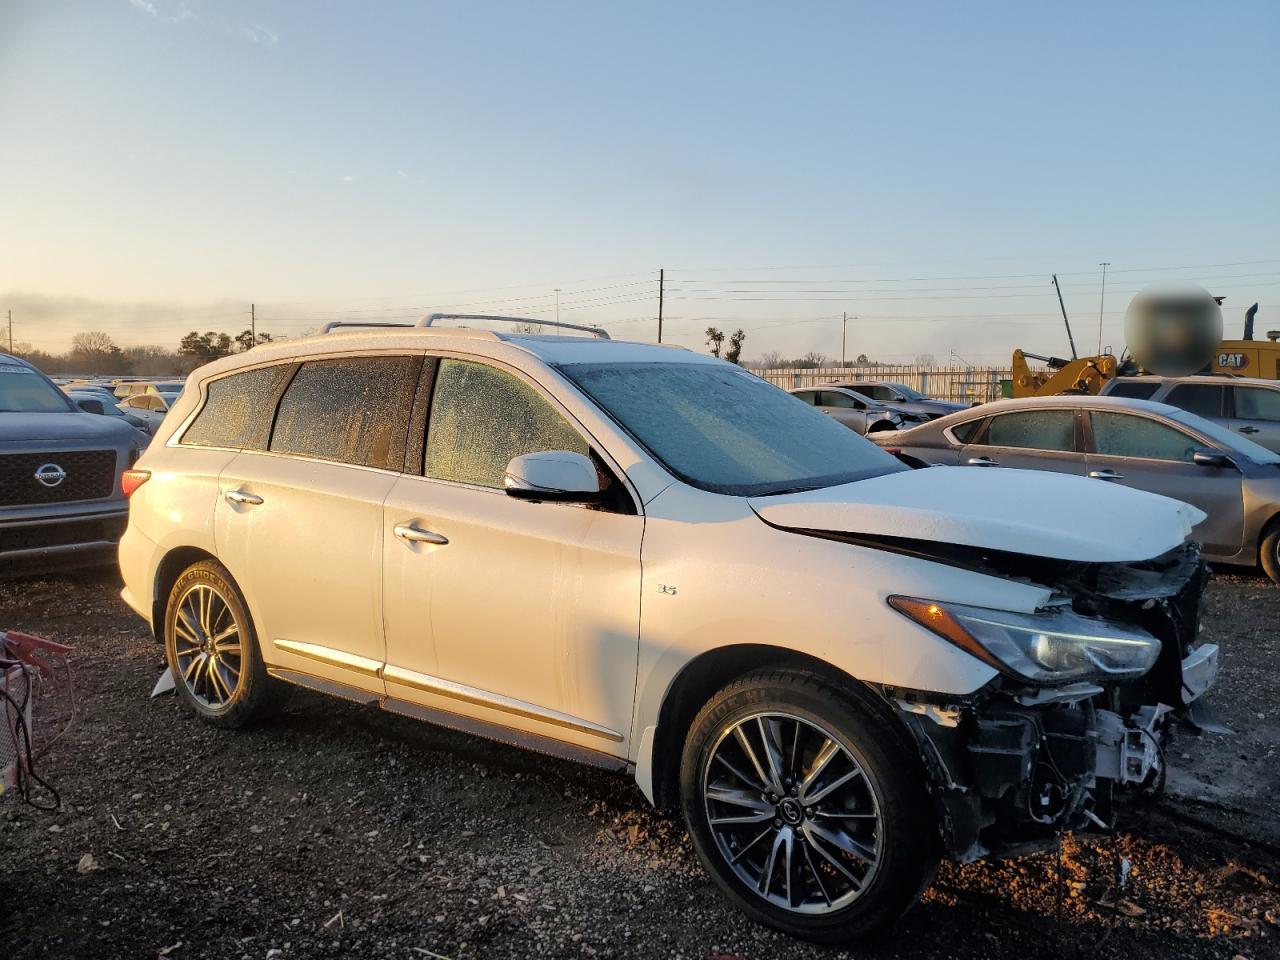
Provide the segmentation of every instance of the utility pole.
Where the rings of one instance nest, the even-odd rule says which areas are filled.
[[[8,316],[8,335],[9,351],[11,355],[13,352],[13,343],[12,320],[12,309],[7,310]]]
[[[659,292],[658,315],[658,331],[657,342],[662,344],[663,318],[664,294],[664,269],[659,269]]]
[[[251,302],[251,340],[250,347],[256,345],[256,305]]]
[[[1078,356],[1062,296],[1057,276],[1054,273],[1051,278],[1059,300],[1061,310],[1065,325],[1073,360],[1078,358]]]
[[[560,288],[554,288],[555,296],[555,302],[556,318],[557,324],[560,320]]]
[[[846,346],[847,316],[847,312],[842,313],[841,359],[841,367],[844,368],[846,361]]]
[[[1103,323],[1103,310],[1105,302],[1105,292],[1106,272],[1109,262],[1103,262],[1098,265],[1102,268],[1102,275],[1100,297],[1098,341],[1097,354],[1101,355]]]

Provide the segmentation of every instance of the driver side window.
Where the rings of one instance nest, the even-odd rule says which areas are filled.
[[[589,455],[589,445],[541,395],[517,376],[480,363],[446,358],[441,360],[435,381],[426,443],[424,473],[428,477],[502,489],[506,467],[513,457],[548,450],[564,450]]]
[[[1093,411],[1089,413],[1096,453],[1103,455],[1143,458],[1170,461],[1191,461],[1196,450],[1203,446],[1189,436],[1169,426],[1148,418],[1126,414]]]

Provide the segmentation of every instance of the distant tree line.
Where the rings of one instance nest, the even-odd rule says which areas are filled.
[[[70,348],[66,353],[56,354],[37,349],[31,343],[15,342],[12,348],[14,354],[32,363],[47,374],[130,375],[161,377],[185,375],[195,368],[218,358],[247,350],[256,344],[271,342],[274,338],[268,333],[259,333],[246,330],[235,336],[222,332],[210,331],[202,334],[194,330],[184,336],[175,350],[156,344],[120,348],[109,334],[99,331],[87,331],[73,335]]]

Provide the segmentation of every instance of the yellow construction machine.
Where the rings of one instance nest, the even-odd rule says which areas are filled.
[[[1126,312],[1125,331],[1130,350],[1123,360],[1109,353],[1078,358],[1060,290],[1058,296],[1072,354],[1071,360],[1014,349],[1011,376],[1006,396],[1027,397],[1066,394],[1097,394],[1111,378],[1149,373],[1171,376],[1208,373],[1280,380],[1280,331],[1268,331],[1266,342],[1252,339],[1257,303],[1246,311],[1243,339],[1222,340],[1221,301],[1196,286],[1186,285],[1169,290],[1150,288],[1135,296]],[[1044,363],[1046,370],[1031,370],[1028,359]]]

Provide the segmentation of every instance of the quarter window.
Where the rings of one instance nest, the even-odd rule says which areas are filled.
[[[1107,396],[1147,400],[1151,398],[1159,388],[1160,383],[1156,381],[1145,382],[1141,381],[1115,381],[1113,386],[1105,392]]]
[[[1237,418],[1274,421],[1280,421],[1280,391],[1258,388],[1247,388],[1235,386],[1235,414]]]
[[[552,450],[564,450],[589,455],[589,445],[539,393],[516,376],[483,364],[446,358],[441,361],[436,377],[425,452],[425,476],[501,489],[508,463],[519,455]]]
[[[207,384],[205,404],[181,439],[182,444],[189,445],[258,450],[266,450],[277,395],[292,366],[287,364],[260,368],[219,378]]]
[[[303,364],[282,397],[270,443],[271,451],[387,469],[401,469],[413,391],[421,364],[420,358],[379,356],[312,361]]]
[[[1201,384],[1183,384],[1174,388],[1168,395],[1165,402],[1194,414],[1208,418],[1221,418],[1223,411],[1224,386]]]
[[[988,427],[983,443],[992,446],[1075,452],[1075,416],[1073,410],[1061,409],[1057,410],[1032,410],[1007,413],[993,417]]]
[[[965,423],[959,424],[951,428],[951,432],[957,441],[963,444],[969,442],[984,421],[984,418],[980,418]]]
[[[1090,416],[1095,452],[1102,455],[1143,458],[1170,461],[1191,461],[1195,451],[1203,446],[1191,437],[1174,428],[1149,418],[1119,413],[1091,411]]]

